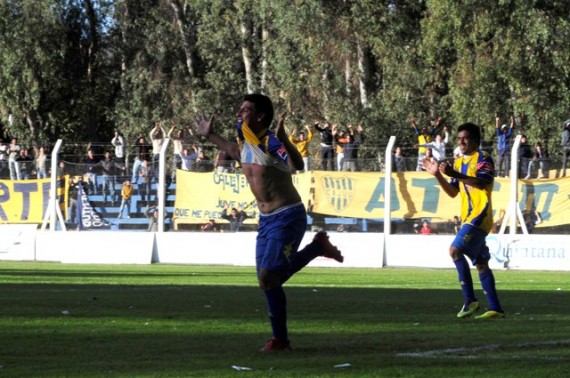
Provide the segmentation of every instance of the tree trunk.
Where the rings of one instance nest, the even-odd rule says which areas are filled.
[[[254,70],[253,57],[254,55],[252,39],[253,37],[253,25],[252,21],[248,19],[244,19],[241,23],[242,45],[242,55],[244,63],[245,72],[246,76],[247,92],[249,93],[253,93],[255,88],[254,81]]]
[[[367,48],[363,47],[361,41],[357,42],[358,62],[358,66],[360,74],[359,76],[359,80],[360,98],[362,107],[366,109],[370,107],[368,99],[369,97],[368,91],[370,86],[370,66],[369,53]]]

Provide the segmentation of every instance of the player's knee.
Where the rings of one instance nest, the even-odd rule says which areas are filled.
[[[282,281],[280,276],[277,274],[269,271],[265,269],[262,269],[259,278],[259,285],[262,290],[269,290],[277,287],[280,286]]]
[[[449,250],[449,254],[453,261],[460,259],[463,255],[460,250],[453,246],[451,246]]]

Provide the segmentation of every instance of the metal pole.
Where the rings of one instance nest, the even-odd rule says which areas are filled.
[[[170,139],[166,138],[163,143],[161,147],[159,159],[158,185],[157,192],[157,198],[158,220],[158,232],[164,232],[164,223],[165,193],[166,162],[166,151],[169,144]]]
[[[385,159],[385,178],[384,197],[385,201],[384,214],[384,231],[385,237],[391,233],[391,192],[392,170],[392,153],[396,138],[395,136],[391,136],[389,140],[388,144],[386,148]]]

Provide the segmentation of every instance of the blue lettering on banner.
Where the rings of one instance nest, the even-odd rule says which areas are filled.
[[[0,216],[3,221],[8,221],[8,219],[4,210],[1,204],[4,203],[8,202],[10,199],[10,192],[8,186],[1,182],[0,183]]]
[[[540,212],[543,220],[550,220],[551,214],[549,210],[554,196],[559,192],[559,187],[557,184],[545,183],[536,185],[532,184],[527,184],[522,186],[523,193],[520,204],[521,208],[526,209],[529,204],[531,209],[536,209]],[[538,203],[543,195],[546,195],[546,199],[544,203],[544,207],[541,209],[537,209]]]
[[[412,178],[412,186],[415,187],[424,189],[424,193],[422,205],[422,211],[433,213],[437,212],[438,205],[440,193],[440,188],[438,183],[436,179],[431,178],[425,179]]]
[[[188,217],[189,215],[190,209],[185,209],[175,208],[174,211],[174,216],[177,217]]]
[[[192,217],[195,218],[202,218],[202,210],[192,210]]]
[[[228,186],[234,193],[239,194],[241,190],[246,189],[250,186],[249,185],[246,180],[244,175],[240,174],[226,174],[222,173],[214,172],[213,176],[213,180],[214,184],[218,185],[222,185],[224,191]]]
[[[370,198],[365,207],[366,212],[371,212],[376,209],[385,209],[385,203],[383,199],[385,190],[385,178],[381,177]],[[396,211],[400,209],[400,204],[397,193],[395,180],[392,180],[390,189],[391,193],[391,210]]]
[[[22,193],[22,211],[20,217],[20,221],[25,221],[28,219],[30,211],[30,193],[38,192],[38,187],[37,183],[14,183],[14,193]]]

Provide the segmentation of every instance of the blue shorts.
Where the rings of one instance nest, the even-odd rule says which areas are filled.
[[[487,232],[477,227],[467,224],[463,224],[451,245],[455,247],[465,255],[469,257],[474,265],[479,263],[483,264],[489,261],[490,257],[489,249],[486,245],[486,240]]]
[[[281,275],[285,278],[291,275],[291,266],[304,235],[307,225],[307,217],[305,208],[302,203],[299,203],[279,209],[272,213],[267,215],[261,214],[259,220],[258,232],[256,244],[256,265],[258,277],[262,269]]]

